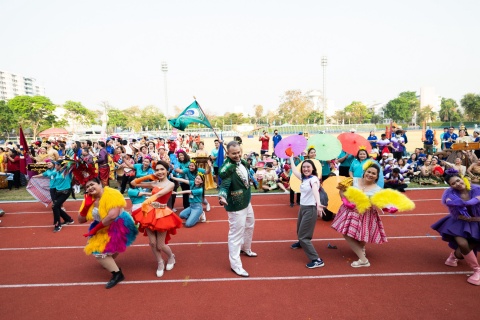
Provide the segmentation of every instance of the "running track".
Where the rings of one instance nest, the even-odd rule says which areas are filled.
[[[250,274],[250,278],[241,278],[232,273],[229,266],[227,243],[228,223],[224,209],[219,207],[215,197],[208,197],[213,209],[207,214],[208,222],[190,229],[182,228],[170,243],[178,261],[173,271],[166,271],[162,278],[155,277],[156,263],[144,236],[139,236],[133,246],[116,259],[127,279],[109,291],[103,287],[111,276],[92,258],[83,253],[87,225],[65,226],[60,233],[53,234],[51,210],[37,202],[0,203],[6,213],[0,226],[0,319],[90,319],[98,317],[105,319],[407,319],[472,319],[479,315],[474,300],[480,296],[480,288],[466,283],[466,276],[472,273],[463,261],[456,269],[443,264],[450,251],[429,226],[448,212],[439,202],[443,190],[409,190],[406,194],[417,203],[413,212],[382,216],[389,242],[381,245],[367,245],[367,254],[372,267],[354,269],[349,266],[356,258],[343,239],[331,228],[329,222],[318,221],[314,237],[314,243],[326,267],[311,270],[306,268],[307,259],[302,250],[291,250],[289,246],[296,238],[296,215],[299,207],[289,208],[287,194],[253,196],[253,202],[256,217],[253,250],[260,255],[256,258],[242,257],[244,267]],[[66,205],[68,213],[74,218],[80,205],[79,201],[68,201]],[[335,245],[339,249],[328,249],[327,244]]]

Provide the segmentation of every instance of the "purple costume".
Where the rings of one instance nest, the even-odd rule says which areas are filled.
[[[476,197],[480,195],[480,186],[471,185],[470,195],[472,199],[467,201],[462,200],[457,190],[450,188],[445,191],[442,197],[442,203],[448,207],[450,214],[433,224],[431,228],[439,232],[443,240],[448,242],[450,248],[455,249],[458,247],[454,237],[461,237],[466,239],[470,242],[476,242],[480,244],[480,222],[470,222],[458,219],[459,216],[472,217],[480,217],[480,201]]]

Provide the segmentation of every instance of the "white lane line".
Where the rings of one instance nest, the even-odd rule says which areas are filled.
[[[62,246],[48,247],[42,246],[44,247],[6,248],[0,248],[0,251],[16,251],[39,250],[50,250],[73,249],[83,249],[85,246]],[[423,239],[427,238],[434,239],[441,238],[440,236],[426,235],[420,236],[396,236],[388,237],[388,240],[397,240],[404,239],[408,240],[415,239]],[[292,243],[299,240],[293,239],[288,240],[261,240],[253,241],[254,244],[286,243]],[[182,243],[169,243],[169,246],[198,246],[200,242],[184,242]],[[328,238],[312,239],[312,242],[333,241],[346,241],[343,237],[341,238]],[[227,241],[221,241],[203,242],[202,240],[201,245],[227,245]],[[136,245],[132,245],[129,247],[148,247],[148,244],[137,244]]]
[[[280,281],[301,280],[324,279],[360,278],[391,277],[422,276],[462,275],[469,274],[472,272],[464,271],[457,272],[418,272],[396,273],[383,273],[361,274],[348,274],[330,275],[308,276],[297,276],[275,277],[256,277],[242,278],[238,277],[232,278],[219,278],[183,279],[161,280],[151,280],[125,281],[121,282],[120,285],[143,284],[177,283],[190,283],[221,282],[244,281]],[[50,287],[90,286],[100,285],[104,286],[106,282],[73,282],[71,283],[54,283],[32,284],[10,284],[0,285],[0,289],[15,288],[27,288]]]
[[[450,213],[446,212],[439,212],[437,213],[429,213],[407,214],[385,214],[380,217],[384,218],[406,217],[429,216],[446,215]],[[39,226],[0,226],[0,229],[19,229],[40,228],[52,228],[54,225],[41,225]],[[293,217],[289,218],[256,218],[255,220],[256,222],[267,221],[286,221],[297,220],[297,217]],[[229,220],[207,220],[207,223],[227,223]],[[89,225],[87,224],[77,224],[75,225],[69,225],[68,228],[73,227],[84,227]]]

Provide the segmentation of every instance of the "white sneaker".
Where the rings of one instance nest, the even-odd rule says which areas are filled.
[[[172,256],[168,259],[166,267],[167,272],[168,271],[172,270],[176,262],[175,260],[175,256],[173,253]]]
[[[176,213],[178,211],[176,210],[178,209],[174,208],[173,207],[172,212]]]
[[[207,221],[205,212],[202,212],[202,214],[199,219],[199,221],[203,223]]]
[[[157,271],[156,272],[156,276],[158,277],[162,277],[164,273],[164,262],[162,258],[161,262],[158,263]]]
[[[206,206],[206,210],[208,213],[211,209],[211,207],[209,203],[207,203]]]

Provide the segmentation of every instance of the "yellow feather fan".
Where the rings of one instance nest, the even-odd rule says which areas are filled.
[[[415,203],[403,194],[398,191],[391,189],[384,189],[379,191],[373,195],[370,199],[371,203],[381,209],[390,207],[394,207],[398,209],[398,211],[407,211],[415,209]]]
[[[371,207],[371,204],[368,196],[363,192],[359,189],[355,187],[349,187],[344,193],[344,195],[348,201],[356,205],[356,208],[359,214],[363,214],[367,209]]]

